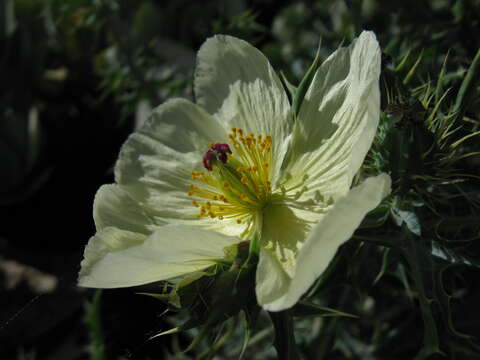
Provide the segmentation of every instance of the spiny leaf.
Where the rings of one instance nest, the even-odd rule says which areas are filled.
[[[242,312],[244,316],[245,325],[244,328],[245,332],[244,336],[244,340],[242,346],[242,347],[238,360],[242,360],[245,354],[252,332],[252,328],[250,325],[250,320],[249,322],[248,316],[246,312]]]
[[[390,248],[386,248],[383,253],[382,262],[381,268],[374,280],[373,282],[374,286],[383,276],[386,272],[390,259],[390,253],[391,249]]]
[[[416,61],[403,80],[403,84],[406,85],[409,83],[417,68],[420,63],[423,56],[423,48],[422,50]]]
[[[297,87],[290,83],[286,77],[283,71],[280,71],[280,76],[283,82],[284,83],[289,95],[292,100],[295,98],[295,95],[297,91]]]
[[[304,76],[299,85],[297,89],[293,98],[292,106],[295,115],[298,115],[300,108],[306,93],[313,79],[316,72],[320,65],[320,50],[321,42],[319,44],[316,55],[312,64]]]
[[[476,88],[480,81],[480,49],[479,49],[468,71],[463,80],[456,98],[455,104],[453,109],[456,114],[457,112],[457,120],[463,119],[464,114],[476,92]]]
[[[463,137],[450,145],[451,148],[455,148],[457,147],[464,142],[469,139],[478,135],[480,135],[480,131],[476,131],[476,132],[471,133]]]
[[[321,306],[314,303],[305,301],[301,301],[294,306],[291,311],[293,316],[296,317],[314,316],[331,317],[340,316],[354,318],[358,318],[358,316],[327,307]]]
[[[443,91],[444,80],[446,69],[446,65],[449,54],[449,50],[444,59],[441,70],[437,79],[437,81],[435,89],[435,102],[438,104],[440,100],[441,95]]]
[[[394,72],[399,72],[403,70],[407,63],[409,56],[411,52],[411,49],[409,49],[398,65],[395,67]]]

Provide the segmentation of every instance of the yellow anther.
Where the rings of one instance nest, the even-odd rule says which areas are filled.
[[[228,136],[230,149],[234,150],[232,154],[227,154],[228,158],[226,164],[232,166],[229,171],[232,176],[225,176],[223,172],[210,172],[192,171],[191,175],[195,185],[189,185],[189,195],[202,201],[193,200],[191,204],[199,209],[198,218],[210,217],[221,220],[226,219],[232,219],[239,224],[250,220],[252,215],[260,209],[271,196],[270,170],[272,137],[270,135],[249,133],[247,136],[242,129],[232,127]],[[210,148],[215,144],[209,144]]]

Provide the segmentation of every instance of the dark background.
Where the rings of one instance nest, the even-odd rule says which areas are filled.
[[[1,5],[0,105],[0,258],[3,262],[0,273],[0,359],[88,359],[87,346],[90,342],[90,332],[85,324],[85,306],[94,292],[76,287],[76,280],[84,246],[95,231],[92,216],[92,205],[96,190],[103,184],[113,182],[112,168],[121,145],[151,108],[173,96],[182,96],[193,99],[191,84],[195,53],[204,40],[216,33],[226,33],[246,39],[264,51],[277,70],[282,70],[293,83],[297,83],[313,58],[319,38],[322,37],[322,57],[326,56],[344,40],[347,44],[363,29],[375,30],[383,49],[397,65],[410,48],[415,55],[423,49],[424,59],[417,72],[436,76],[449,50],[449,84],[455,91],[479,47],[479,1],[275,1],[271,0],[231,1],[141,1],[128,3],[120,1],[72,1],[8,0]],[[104,290],[101,301],[102,324],[108,358],[161,359],[171,340],[147,340],[148,336],[167,326],[160,315],[166,307],[158,301],[125,290]],[[22,267],[31,267],[58,280],[56,288],[46,294],[31,288],[27,274],[12,286],[7,279],[12,276],[5,268],[10,260]],[[475,312],[479,300],[478,270],[462,270],[462,281],[468,284],[469,296],[465,306]],[[405,351],[397,353],[396,358],[410,358],[421,339],[404,339]],[[478,312],[472,314],[463,329],[478,330]],[[411,305],[413,323],[421,324],[421,317]],[[406,335],[399,316],[390,320]],[[399,281],[391,280],[385,287],[398,288]],[[379,352],[375,358],[390,358],[387,352]],[[469,167],[478,174],[478,164]]]

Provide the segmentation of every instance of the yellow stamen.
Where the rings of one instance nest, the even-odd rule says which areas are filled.
[[[229,153],[226,162],[217,162],[209,172],[191,171],[191,177],[195,184],[189,185],[188,196],[196,197],[191,204],[199,209],[198,218],[209,218],[221,220],[233,219],[238,225],[253,217],[265,204],[271,197],[272,189],[270,180],[271,174],[270,166],[272,159],[272,136],[251,133],[245,137],[243,129],[232,127],[231,132],[228,136],[231,150],[233,150],[233,154]],[[208,144],[210,148],[216,144]]]

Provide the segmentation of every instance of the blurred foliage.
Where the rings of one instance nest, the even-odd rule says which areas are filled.
[[[357,180],[379,172],[391,173],[394,193],[366,218],[352,240],[342,247],[327,271],[313,287],[304,301],[293,309],[295,334],[300,352],[305,359],[337,358],[342,359],[472,359],[480,357],[480,322],[475,316],[480,295],[478,281],[480,262],[480,141],[479,73],[480,69],[480,0],[409,0],[401,2],[370,0],[275,1],[271,0],[192,1],[38,0],[4,0],[0,5],[0,84],[0,207],[23,203],[43,187],[58,164],[51,152],[64,146],[87,146],[82,138],[98,132],[95,142],[109,142],[105,135],[123,127],[130,131],[141,124],[152,108],[174,95],[193,99],[192,80],[196,51],[204,40],[215,33],[226,33],[243,38],[259,47],[292,84],[298,85],[315,57],[320,37],[323,43],[318,57],[323,60],[343,42],[348,43],[364,29],[374,29],[384,52],[381,83],[383,112],[377,137]],[[195,327],[175,334],[152,338],[148,343],[167,359],[237,359],[242,352],[245,359],[275,359],[275,332],[269,317],[248,304],[225,322],[212,321],[209,328]],[[100,328],[100,295],[96,295],[86,312],[94,347],[116,359],[122,354],[111,337],[120,325],[113,321]],[[188,311],[158,318],[159,329],[145,328],[140,335],[147,341],[147,333],[154,335],[188,322]],[[208,277],[202,288],[216,307]],[[198,317],[208,310],[198,301],[192,303]],[[118,308],[103,306],[101,311],[110,319]],[[34,352],[21,352],[19,358],[34,358]],[[135,321],[135,309],[131,309],[129,321]],[[235,292],[225,288],[225,299]]]

